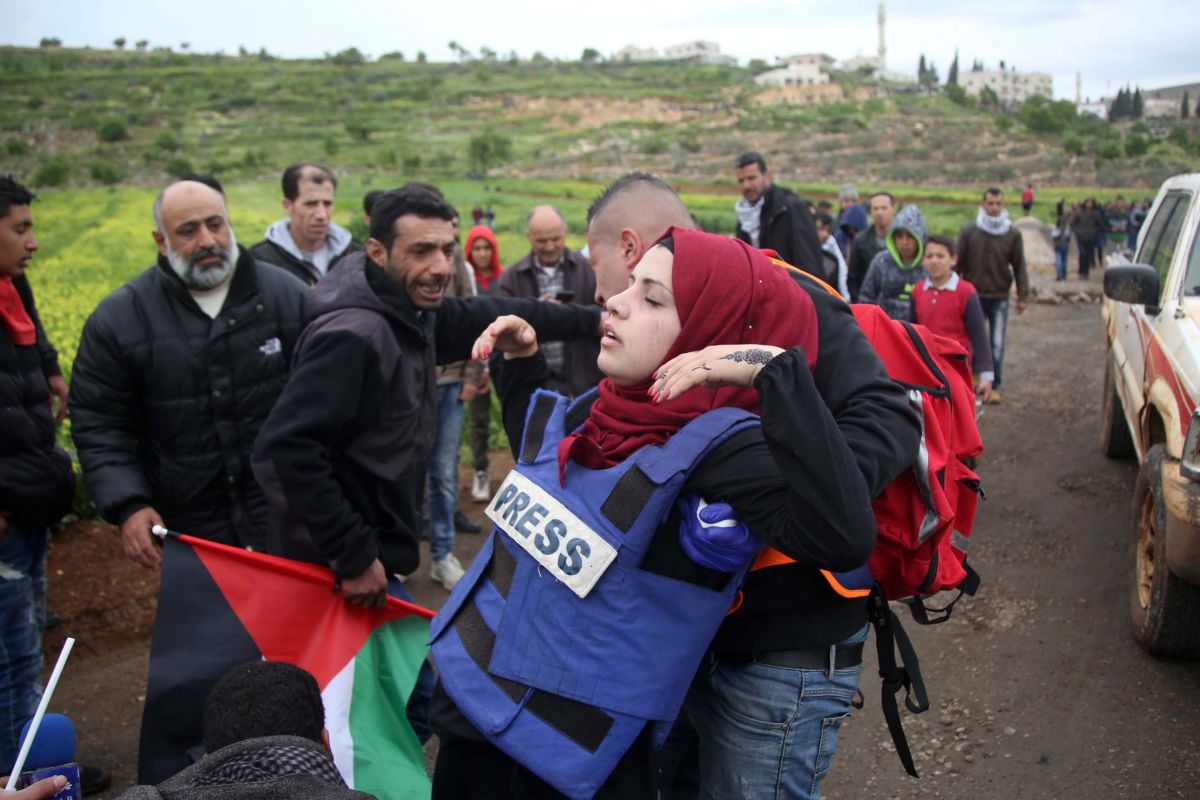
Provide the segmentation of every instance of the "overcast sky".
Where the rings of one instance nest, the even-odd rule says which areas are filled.
[[[213,0],[200,4],[152,0],[0,0],[0,44],[36,45],[42,37],[57,36],[65,46],[109,47],[117,36],[175,47],[187,41],[193,51],[236,53],[239,46],[287,57],[316,57],[353,46],[373,56],[397,49],[410,58],[423,49],[431,60],[450,60],[450,40],[474,51],[486,46],[504,55],[513,50],[525,58],[539,50],[549,57],[576,59],[586,46],[608,55],[628,44],[658,48],[695,39],[711,40],[740,61],[816,51],[841,59],[877,50],[876,2],[865,0],[740,0],[610,0],[582,3],[565,0],[459,0],[448,2],[389,0]],[[991,69],[1002,59],[1019,69],[1051,73],[1056,97],[1074,99],[1076,71],[1082,72],[1084,96],[1110,95],[1126,83],[1150,89],[1200,80],[1200,55],[1194,43],[1200,28],[1200,3],[1193,0],[925,0],[893,0],[887,4],[887,64],[890,69],[914,73],[921,53],[933,60],[943,80],[957,46],[962,70],[978,57]]]

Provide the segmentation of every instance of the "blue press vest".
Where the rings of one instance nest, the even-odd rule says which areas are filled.
[[[676,717],[692,679],[746,572],[742,570],[719,591],[638,568],[660,524],[666,519],[687,476],[712,448],[733,434],[759,424],[758,417],[741,409],[721,408],[696,418],[660,446],[646,446],[617,466],[597,471],[568,462],[563,488],[559,483],[558,444],[566,433],[567,401],[555,393],[539,391],[530,406],[520,460],[488,507],[489,516],[501,520],[431,626],[432,651],[444,689],[463,714],[489,741],[564,794],[582,800],[593,796],[648,722],[654,724],[659,744]],[[609,546],[617,553],[583,598],[565,582],[585,579],[590,559]],[[563,508],[578,520],[564,526],[552,509]],[[540,563],[516,541],[520,537],[543,558]],[[590,530],[589,536],[574,536],[580,522]],[[519,493],[528,495],[518,511]]]

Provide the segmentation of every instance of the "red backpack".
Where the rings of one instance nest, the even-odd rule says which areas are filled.
[[[892,320],[878,305],[851,304],[852,313],[892,379],[907,390],[911,405],[921,418],[920,454],[913,468],[896,477],[872,503],[878,526],[878,539],[869,563],[870,578],[863,570],[839,574],[822,571],[834,590],[846,597],[865,597],[875,584],[885,600],[905,601],[919,624],[934,624],[946,621],[958,597],[940,609],[929,609],[922,599],[939,591],[957,589],[962,594],[975,594],[979,577],[965,562],[978,501],[983,495],[979,479],[970,466],[984,448],[975,419],[975,400],[968,355],[959,343],[914,324]],[[769,548],[755,561],[755,570],[791,561],[787,557]],[[773,257],[774,263],[804,275],[836,295],[836,289],[810,274]]]
[[[916,464],[889,484],[873,503],[878,529],[878,540],[868,566],[887,599],[907,602],[919,624],[928,624],[945,621],[954,603],[931,614],[921,598],[951,588],[972,595],[978,585],[978,577],[965,561],[982,486],[970,464],[984,450],[975,417],[975,397],[966,351],[956,341],[933,333],[922,326],[891,320],[878,305],[852,304],[853,314],[893,380],[907,389],[910,403],[922,418],[921,452]]]
[[[930,707],[915,649],[887,601],[904,601],[919,624],[936,624],[946,621],[962,594],[975,595],[980,579],[965,561],[978,501],[986,496],[971,465],[984,448],[975,417],[975,398],[967,353],[959,343],[914,324],[893,320],[877,305],[851,304],[852,313],[892,379],[907,390],[910,403],[921,419],[920,453],[914,466],[893,480],[872,503],[879,531],[875,549],[866,567],[847,573],[822,572],[832,588],[844,597],[868,597],[869,617],[875,631],[884,716],[900,759],[909,775],[918,776],[900,720],[897,696],[904,689],[906,707],[913,713],[922,713]],[[751,568],[758,569],[792,561],[769,547]],[[942,608],[930,609],[923,599],[943,590],[958,590],[958,594]],[[776,263],[806,276],[836,295],[834,288],[808,273],[774,258]]]

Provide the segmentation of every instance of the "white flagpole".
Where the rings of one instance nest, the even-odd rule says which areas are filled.
[[[68,637],[65,641],[49,681],[43,693],[39,704],[10,775],[4,791],[8,793],[15,792],[17,782],[41,723],[47,707],[59,680],[64,667],[75,642],[74,638]]]

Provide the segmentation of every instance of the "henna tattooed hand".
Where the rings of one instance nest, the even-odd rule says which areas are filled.
[[[698,351],[681,354],[659,368],[648,393],[659,403],[677,397],[693,387],[717,388],[723,386],[738,386],[751,387],[760,370],[773,358],[783,352],[783,348],[758,344],[752,345],[713,345]]]

